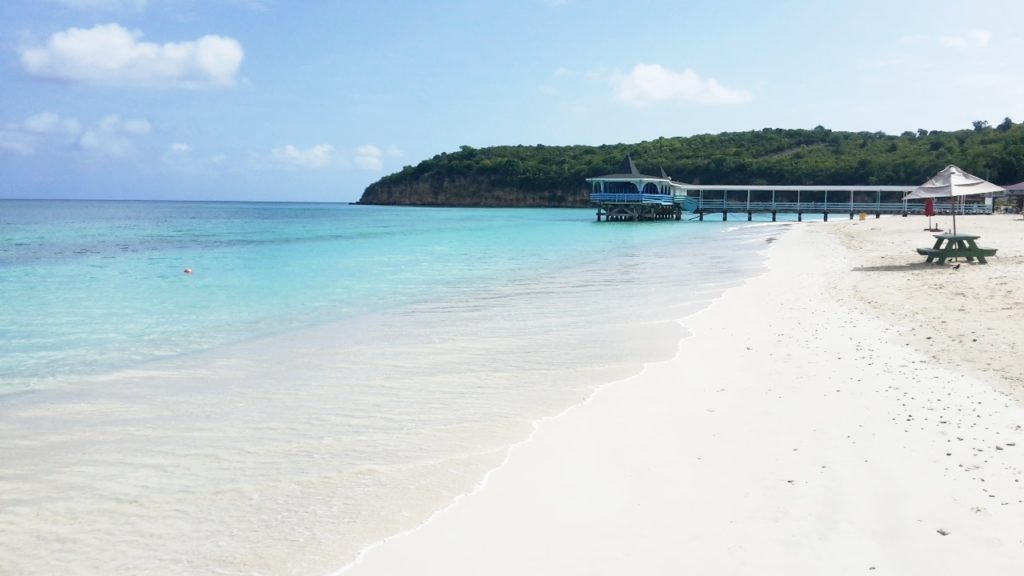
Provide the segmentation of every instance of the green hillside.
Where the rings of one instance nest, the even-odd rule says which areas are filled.
[[[664,138],[632,144],[592,146],[500,146],[476,149],[465,145],[457,152],[443,153],[380,179],[366,189],[359,203],[386,204],[484,206],[587,206],[587,178],[613,172],[628,152],[642,173],[659,174],[662,167],[676,181],[709,184],[856,184],[917,185],[948,164],[956,164],[966,171],[1003,185],[1024,180],[1024,124],[1015,124],[1008,118],[994,128],[979,120],[972,129],[949,132],[920,130],[895,136],[879,132],[838,132],[819,127],[812,130],[765,129],[756,131]]]

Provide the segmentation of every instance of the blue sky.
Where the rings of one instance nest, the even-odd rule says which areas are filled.
[[[600,144],[776,127],[862,131],[950,130],[970,128],[973,120],[1024,122],[1023,3],[1015,0],[762,1],[722,0],[716,2],[561,0],[474,1],[90,0],[4,0],[0,10],[0,197],[320,201],[353,201],[379,177],[458,146]]]

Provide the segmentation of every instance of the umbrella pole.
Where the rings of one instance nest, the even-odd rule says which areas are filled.
[[[956,203],[955,196],[951,196],[952,202],[952,211],[953,231],[954,237],[957,233],[956,226]]]

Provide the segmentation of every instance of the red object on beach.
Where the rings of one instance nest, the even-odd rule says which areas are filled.
[[[935,214],[934,205],[934,200],[930,198],[926,200],[924,208],[924,214],[930,217]]]

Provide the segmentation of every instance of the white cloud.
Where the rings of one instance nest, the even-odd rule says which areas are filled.
[[[78,120],[73,118],[62,118],[57,114],[50,112],[43,112],[25,119],[22,123],[23,128],[27,131],[38,134],[52,134],[74,136],[78,134],[82,129]]]
[[[0,150],[6,151],[25,156],[33,154],[37,144],[37,139],[26,133],[21,131],[8,129],[0,129]]]
[[[222,175],[227,171],[231,170],[234,164],[229,163],[226,154],[201,154],[187,143],[173,143],[166,148],[160,159],[166,168],[180,174],[210,179]]]
[[[253,11],[260,12],[265,12],[269,9],[263,0],[229,0],[234,4],[238,5]]]
[[[339,150],[328,144],[319,144],[302,149],[290,144],[271,150],[270,158],[277,163],[304,168],[317,169],[326,167],[330,165],[347,170],[355,169],[371,171],[381,171],[387,158],[401,158],[404,154],[402,150],[395,146],[382,147],[374,144],[366,144]],[[254,160],[266,159],[266,156],[255,155]]]
[[[61,146],[76,147],[81,150],[105,156],[120,157],[130,155],[135,149],[134,141],[137,137],[147,135],[153,131],[148,121],[133,119],[123,120],[117,115],[108,115],[89,128],[84,129],[78,119],[65,117],[52,112],[41,112],[16,123],[7,125],[0,130],[0,149],[22,155],[33,155],[40,147],[51,146]]]
[[[704,79],[691,69],[676,72],[656,64],[637,64],[629,74],[615,73],[611,78],[616,98],[629,104],[640,107],[671,100],[689,101],[708,105],[737,104],[749,101],[752,97],[748,92],[727,88],[721,85],[713,78]]]
[[[67,7],[80,10],[101,11],[111,11],[132,10],[140,12],[146,9],[147,0],[58,0],[59,3]]]
[[[357,146],[354,152],[353,161],[358,168],[365,170],[383,170],[383,151],[378,147],[372,144]]]
[[[9,124],[0,130],[0,149],[22,155],[29,155],[34,154],[37,148],[49,141],[66,144],[74,141],[81,131],[81,126],[78,120],[73,118],[64,118],[53,112],[40,112],[17,123]]]
[[[108,115],[98,122],[96,126],[84,132],[78,142],[80,148],[84,150],[94,152],[101,155],[115,157],[122,157],[131,154],[134,150],[134,137],[149,134],[152,130],[150,124],[143,120],[122,120],[118,115]]]
[[[955,36],[942,36],[938,39],[942,45],[951,48],[959,49],[976,48],[985,48],[990,44],[992,37],[992,32],[985,30],[975,29],[967,32],[963,35]]]
[[[104,85],[125,86],[223,87],[233,85],[240,65],[245,53],[238,41],[229,37],[207,35],[193,41],[159,44],[141,41],[141,32],[128,30],[117,24],[111,23],[87,29],[73,28],[51,35],[44,45],[27,48],[21,51],[21,65],[31,75],[43,78]]]
[[[330,163],[334,147],[328,144],[320,144],[304,149],[297,148],[293,145],[289,144],[286,146],[272,150],[272,155],[274,159],[284,163],[306,168],[321,168]]]
[[[394,145],[389,146],[384,150],[373,144],[367,144],[356,147],[354,150],[352,161],[358,169],[378,171],[383,169],[383,162],[385,157],[398,158],[404,155],[403,151]]]

